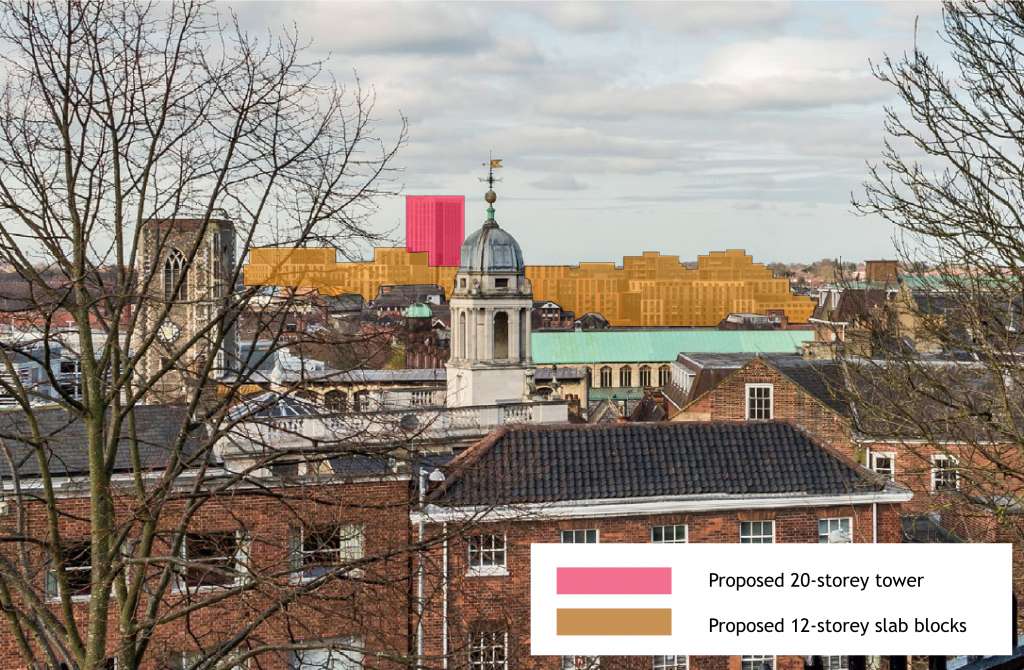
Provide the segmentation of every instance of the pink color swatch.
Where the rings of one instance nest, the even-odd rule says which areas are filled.
[[[562,595],[607,595],[612,594],[650,595],[671,594],[671,567],[559,567],[557,571],[557,594]]]
[[[428,252],[428,266],[458,266],[460,262],[460,249],[465,236],[465,196],[406,196],[406,249],[411,252]]]

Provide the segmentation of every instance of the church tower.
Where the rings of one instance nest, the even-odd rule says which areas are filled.
[[[231,300],[231,279],[235,263],[235,225],[225,216],[206,218],[151,219],[142,228],[139,276],[148,280],[148,290],[140,301],[140,327],[133,349],[150,335],[156,333],[141,361],[141,380],[152,379],[164,368],[170,369],[146,394],[146,402],[180,402],[199,385],[205,385],[230,373],[237,363],[237,341],[235,329],[218,316]],[[214,364],[207,377],[200,376],[204,365],[211,358]]]
[[[450,358],[447,367],[448,407],[460,407],[525,401],[529,395],[527,374],[532,368],[530,341],[533,298],[531,285],[526,277],[522,251],[515,239],[495,222],[495,200],[493,168],[501,163],[492,159],[485,200],[488,204],[487,219],[481,228],[467,237],[460,249],[460,262],[450,303],[452,332]]]

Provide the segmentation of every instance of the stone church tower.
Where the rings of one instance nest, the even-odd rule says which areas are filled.
[[[235,266],[235,234],[233,222],[224,217],[209,219],[154,219],[145,223],[142,229],[138,279],[151,283],[140,301],[139,327],[132,349],[137,349],[143,338],[154,332],[156,336],[142,360],[140,380],[150,380],[166,365],[172,368],[146,395],[147,402],[174,402],[183,400],[200,382],[199,376],[205,362],[212,356],[215,364],[206,382],[232,373],[237,361],[237,336],[233,326],[214,326],[192,345],[185,344],[200,331],[202,326],[218,320],[217,314],[227,304],[232,292],[231,281]],[[217,346],[217,340],[222,334],[224,346]]]
[[[532,370],[530,339],[533,298],[530,282],[525,275],[525,266],[520,246],[509,233],[500,228],[494,217],[495,193],[492,188],[485,196],[488,217],[482,228],[469,235],[461,246],[460,261],[451,300],[451,350],[447,370],[448,407],[460,407],[525,401],[528,396],[528,371]]]

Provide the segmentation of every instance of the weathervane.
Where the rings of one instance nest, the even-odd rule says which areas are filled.
[[[485,200],[489,205],[487,211],[488,217],[487,222],[494,222],[494,209],[493,205],[497,197],[493,187],[495,183],[501,181],[501,178],[495,176],[493,171],[497,168],[501,168],[502,159],[493,159],[493,152],[489,152],[489,161],[483,165],[489,168],[488,175],[486,178],[480,178],[480,180],[488,184],[489,189],[485,195]]]

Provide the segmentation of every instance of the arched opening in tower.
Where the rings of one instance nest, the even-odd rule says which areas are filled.
[[[494,334],[494,358],[499,359],[509,359],[509,320],[507,312],[497,312],[494,317],[494,326],[493,330]]]
[[[459,322],[458,345],[456,353],[456,358],[465,359],[467,356],[467,339],[468,335],[467,330],[467,320],[465,312],[460,312],[459,317]]]

